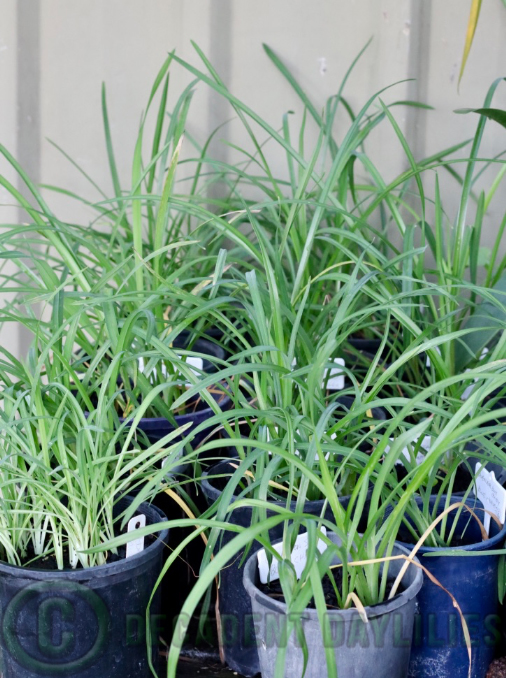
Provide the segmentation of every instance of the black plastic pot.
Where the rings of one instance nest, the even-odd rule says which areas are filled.
[[[473,644],[471,678],[485,678],[489,666],[494,657],[495,648],[500,639],[498,588],[498,572],[500,555],[479,555],[480,552],[502,548],[506,538],[506,526],[501,529],[491,520],[490,538],[482,542],[480,529],[475,519],[464,509],[457,524],[457,536],[463,535],[465,544],[454,548],[477,556],[428,556],[444,549],[422,547],[417,554],[421,563],[456,599],[468,624]],[[463,637],[460,617],[449,595],[426,577],[418,596],[419,614],[416,618],[411,657],[408,677],[427,678],[434,676],[441,678],[467,678],[469,666],[468,653]],[[404,541],[407,528],[402,528],[399,534],[400,542]],[[476,499],[470,497],[466,502],[472,507],[476,506]],[[453,495],[452,503],[462,501],[462,497]],[[435,494],[430,500],[433,507],[436,500]],[[483,518],[483,511],[478,510],[479,517]],[[440,503],[443,509],[444,498]]]
[[[253,628],[250,623],[251,617],[251,605],[243,584],[243,572],[244,568],[240,567],[242,553],[236,556],[233,562],[228,564],[220,573],[219,605],[224,643],[225,659],[229,667],[245,676],[254,676],[260,669]],[[252,524],[252,508],[240,507],[231,512],[229,519],[230,523],[247,528]],[[205,476],[202,482],[202,489],[210,505],[220,498],[222,492],[213,485]],[[325,500],[307,501],[304,506],[304,512],[318,517],[322,512]],[[212,467],[207,475],[231,474],[235,469],[230,467],[230,462],[225,460]],[[283,524],[269,531],[270,541],[282,538]],[[221,544],[225,545],[234,537],[234,533],[224,531]],[[262,546],[257,540],[250,545],[249,553],[256,553]],[[344,508],[348,507],[350,496],[339,498]],[[324,516],[332,521],[332,511],[328,507]],[[279,501],[272,504],[285,507],[285,502]],[[267,511],[267,517],[275,515],[275,512]],[[291,509],[295,511],[295,502],[292,502]]]
[[[349,337],[347,341],[350,346],[356,350],[373,356],[376,355],[381,345],[381,339],[363,339],[359,338]]]
[[[84,678],[147,678],[152,675],[148,665],[148,654],[145,637],[145,613],[155,583],[161,571],[163,550],[168,534],[166,529],[155,535],[156,539],[139,554],[101,566],[85,569],[56,571],[17,567],[0,562],[0,603],[2,611],[1,658],[1,678],[39,678],[43,677]],[[148,525],[166,520],[160,510],[143,503],[139,510],[146,515]],[[154,642],[158,641],[159,611],[159,598],[155,596],[150,610]],[[156,667],[158,648],[155,644],[151,653]]]
[[[148,439],[151,443],[155,443],[166,435],[174,431],[175,427],[166,418],[160,417],[142,418],[138,423],[137,428],[145,433]],[[214,415],[214,411],[210,407],[206,406],[201,409],[197,409],[174,417],[176,424],[176,429],[188,423],[192,423],[192,426],[185,433],[186,436],[194,428],[201,424]],[[214,398],[222,409],[227,409],[230,404],[230,398],[225,393],[221,392],[212,394]],[[193,444],[196,447],[201,443],[208,433],[205,428],[195,436]],[[183,438],[179,437],[172,440],[171,445],[177,442]]]
[[[202,330],[199,333],[202,338],[206,339],[206,338],[213,342],[217,342],[221,343],[225,341],[229,338],[226,330],[221,327],[214,325],[206,327]],[[239,330],[243,324],[241,318],[239,317],[234,317],[233,313],[229,309],[228,318]],[[240,311],[244,311],[243,305],[239,302],[234,302],[230,305]],[[188,336],[190,333],[186,331],[181,334],[185,334]],[[239,316],[242,314],[238,313]]]
[[[405,678],[409,660],[416,596],[422,585],[423,576],[420,568],[410,564],[402,580],[404,589],[391,600],[366,608],[368,623],[363,622],[356,608],[341,610],[329,609],[327,612],[331,633],[325,640],[316,609],[306,608],[301,616],[302,626],[307,647],[307,665],[299,642],[293,633],[287,639],[280,631],[285,628],[287,619],[287,604],[266,595],[258,588],[258,571],[257,556],[253,555],[247,561],[244,568],[244,586],[251,600],[252,612],[262,678],[274,678],[276,661],[281,641],[287,645],[284,672],[285,678],[321,678],[327,674],[326,648],[333,646],[338,676],[344,678]],[[396,577],[405,560],[390,562],[389,568],[392,578]],[[409,551],[400,545],[395,545],[392,555],[407,555]],[[337,544],[337,536],[328,533],[329,538]],[[336,557],[334,564],[339,562]]]
[[[339,406],[336,408],[335,413],[339,413],[341,409],[342,410],[351,411],[355,404],[355,400],[352,396],[344,395],[338,395],[335,401]],[[373,419],[383,421],[387,419],[387,414],[386,410],[381,407],[375,407],[371,410],[373,417]],[[366,417],[363,418],[367,421],[369,420]]]
[[[164,417],[151,417],[142,418],[137,425],[137,429],[143,432],[151,443],[155,443],[178,428],[188,423],[192,423],[191,427],[186,431],[185,435],[214,415],[213,410],[201,401],[202,406],[199,410],[196,406],[193,411],[174,416],[176,427]],[[227,357],[223,348],[205,339],[197,339],[191,345],[191,350],[223,360]],[[230,398],[222,391],[211,394],[222,409],[227,409],[230,405]],[[174,348],[186,348],[189,344],[189,332],[182,332],[173,343]],[[193,447],[198,447],[210,432],[204,427],[195,437],[192,443]],[[216,366],[210,361],[203,359],[203,371],[210,374],[217,371]],[[173,468],[172,473],[184,472],[185,466]],[[179,442],[183,438],[179,437],[173,440],[172,444]],[[197,398],[195,402],[201,400]],[[124,418],[119,420],[123,422]]]
[[[343,352],[346,362],[348,368],[360,373],[361,370],[368,369],[370,363],[376,358],[381,346],[381,339],[368,339],[348,338],[347,342],[350,347],[361,354],[361,359],[354,354],[344,345]],[[399,367],[398,374],[402,380],[411,382],[415,379],[419,379],[419,373],[424,371],[427,361],[427,356],[425,352],[418,354],[418,367],[416,364],[416,358],[410,361],[411,367],[407,364]],[[396,357],[391,354],[391,348],[388,342],[384,347],[379,357],[379,362],[383,369],[387,369],[394,361]],[[419,370],[413,374],[412,369],[417,366]],[[388,392],[388,387],[384,387],[386,391],[385,397],[389,397]]]
[[[191,333],[187,331],[183,331],[173,341],[173,348],[180,349],[189,350],[209,356],[218,360],[226,360],[226,355],[225,350],[219,345],[210,340],[202,338],[198,338],[191,342]],[[203,371],[208,374],[216,373],[220,368],[211,360],[203,359]]]

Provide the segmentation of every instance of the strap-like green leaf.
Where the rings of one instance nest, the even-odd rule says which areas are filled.
[[[485,117],[498,123],[504,127],[506,127],[506,111],[500,109],[492,108],[479,108],[477,109],[465,108],[455,110],[455,113],[461,114],[476,113]]]

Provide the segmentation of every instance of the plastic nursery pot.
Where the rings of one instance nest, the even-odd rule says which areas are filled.
[[[151,443],[156,442],[174,430],[174,426],[166,418],[160,417],[154,417],[152,418],[142,418],[137,425],[138,429],[144,432]],[[193,424],[186,432],[185,435],[214,415],[214,411],[205,402],[199,399],[202,406],[200,410],[197,404],[193,410],[179,415],[175,415],[176,428],[180,427],[190,422]],[[231,402],[229,396],[225,393],[221,391],[211,394],[218,404],[221,409],[227,409]],[[196,435],[192,444],[196,447],[203,441],[208,434],[208,432],[205,428]],[[175,443],[182,439],[180,437],[173,440],[171,444]]]
[[[355,404],[355,400],[352,396],[344,395],[340,395],[334,400],[339,406],[336,410],[337,414],[342,411],[351,411]],[[387,413],[385,409],[381,407],[375,407],[370,410],[370,411],[374,420],[386,421],[387,417]],[[368,421],[367,417],[363,416],[364,421]]]
[[[381,345],[381,339],[364,339],[352,337],[347,338],[347,342],[351,347],[357,351],[371,355],[375,356],[379,350]]]
[[[207,339],[212,342],[223,344],[229,339],[228,331],[215,325],[210,325],[201,330],[200,334],[203,339]],[[240,316],[240,312],[237,314],[239,317],[236,317],[230,310],[228,314],[230,320],[236,327],[239,332],[243,326],[243,323]],[[241,303],[237,302],[231,305],[239,311],[245,311]],[[228,347],[224,349],[227,356],[232,355]],[[191,334],[187,331],[182,333],[182,336]]]
[[[224,349],[213,341],[208,339],[198,338],[191,342],[191,333],[187,331],[183,331],[175,338],[172,345],[176,349],[186,349],[209,356],[211,358],[222,360],[226,360],[226,353]],[[208,360],[203,358],[203,371],[208,374],[216,373],[219,369],[212,360]]]
[[[151,443],[155,443],[175,429],[189,423],[193,425],[186,431],[186,435],[192,430],[214,415],[214,411],[198,396],[188,403],[188,412],[174,416],[176,427],[164,417],[146,417],[141,419],[137,425],[137,429],[143,432]],[[226,356],[224,350],[219,346],[209,341],[202,339],[198,339],[191,344],[192,350],[223,360]],[[217,389],[211,394],[222,409],[228,409],[231,403],[229,396],[221,390]],[[174,342],[173,346],[178,349],[188,346],[189,333],[181,333]],[[198,447],[210,432],[204,427],[195,437],[192,442],[192,447]],[[203,360],[203,370],[209,374],[216,372],[216,367],[211,361]],[[174,467],[172,473],[178,473],[184,472],[186,466]],[[172,444],[177,442],[183,438],[175,438]],[[125,420],[120,418],[121,423]]]
[[[243,567],[240,567],[242,552],[220,572],[219,607],[221,619],[225,659],[230,668],[245,676],[254,676],[260,669],[253,629],[250,624],[251,614],[251,605],[243,584]],[[211,506],[223,493],[213,483],[212,475],[231,474],[235,470],[226,459],[213,466],[205,476],[202,482],[202,490]],[[246,528],[251,525],[253,510],[248,507],[239,507],[233,511],[228,519],[232,523]],[[303,512],[317,516],[321,515],[325,500],[306,501]],[[269,531],[270,541],[280,539],[283,533],[283,524]],[[226,531],[222,534],[221,545],[226,545],[236,534]],[[249,553],[256,553],[262,546],[257,540],[250,545]],[[340,497],[340,503],[347,509],[350,496]],[[332,517],[331,510],[328,506],[324,516],[331,521]],[[279,501],[272,504],[285,507],[285,502]],[[275,512],[267,511],[267,517],[275,515]],[[291,509],[295,511],[295,502],[292,502]]]
[[[276,661],[281,642],[286,642],[284,677],[289,678],[320,678],[326,674],[327,663],[325,650],[333,647],[338,676],[345,678],[405,678],[407,674],[417,595],[422,585],[423,577],[422,570],[415,565],[410,565],[402,579],[403,590],[391,600],[365,608],[369,622],[364,622],[355,608],[343,610],[329,608],[327,613],[330,626],[330,634],[323,634],[316,609],[306,608],[301,616],[302,625],[308,652],[306,669],[304,673],[304,656],[299,642],[293,633],[289,637],[283,632],[287,623],[287,604],[264,594],[258,587],[259,580],[257,554],[253,554],[246,562],[244,569],[244,586],[250,598],[252,611],[251,624],[254,628],[262,678],[274,678]],[[389,562],[389,573],[395,578],[405,561],[399,560]],[[409,555],[408,548],[396,544],[391,555]],[[328,535],[336,543],[336,535]]]
[[[459,556],[442,555],[433,557],[428,555],[447,549],[423,547],[416,553],[421,563],[456,599],[468,624],[472,642],[471,678],[485,678],[489,666],[494,657],[496,645],[500,639],[498,588],[499,555],[480,555],[480,552],[502,548],[506,538],[506,527],[500,528],[491,520],[490,538],[483,542],[478,524],[468,511],[464,509],[457,523],[456,537],[464,543],[453,549],[477,555]],[[425,577],[423,586],[418,596],[419,612],[416,618],[408,677],[427,678],[434,676],[441,678],[467,678],[469,667],[468,651],[464,639],[460,617],[448,593]],[[475,498],[468,498],[466,503],[472,508],[482,506]],[[401,542],[405,541],[408,528],[402,527],[398,537]],[[451,503],[462,501],[462,497],[452,495]],[[431,499],[431,507],[438,500],[435,494]],[[438,502],[443,511],[445,497]],[[478,517],[483,518],[483,511],[477,510]]]
[[[366,339],[349,337],[343,346],[342,351],[348,368],[359,373],[367,371],[371,362],[375,359],[380,350],[382,341],[379,339]],[[379,356],[379,363],[385,370],[389,365],[392,358],[390,350],[390,345],[388,342],[384,347]]]
[[[147,678],[152,675],[148,662],[148,653],[145,634],[146,610],[155,583],[161,571],[163,550],[168,534],[167,529],[155,534],[156,539],[141,552],[126,559],[87,569],[47,570],[12,566],[0,562],[0,602],[2,611],[1,658],[3,678],[46,678],[59,676],[65,678],[101,678],[119,676],[123,678]],[[156,667],[158,651],[159,600],[156,594],[151,607],[151,625],[155,644],[151,650],[153,662]],[[138,511],[145,514],[149,525],[166,519],[158,509],[142,503]],[[118,505],[118,510],[125,509],[127,499]]]

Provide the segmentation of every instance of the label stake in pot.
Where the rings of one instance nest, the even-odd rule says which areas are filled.
[[[127,543],[126,548],[126,559],[141,552],[144,550],[144,535]],[[140,529],[146,525],[146,517],[144,514],[140,514],[130,519],[128,523],[127,532],[129,533]]]

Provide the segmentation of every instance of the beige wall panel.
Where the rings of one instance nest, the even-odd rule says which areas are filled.
[[[160,0],[141,3],[137,0],[89,0],[69,3],[65,0],[44,0],[42,10],[42,73],[41,124],[43,135],[56,142],[110,195],[111,187],[101,116],[101,85],[103,80],[107,86],[109,114],[117,162],[123,186],[129,188],[132,158],[139,124],[154,79],[169,51],[175,48],[183,57],[189,49],[191,36],[208,48],[209,3],[203,0],[188,3]],[[44,143],[42,149],[42,172],[45,182],[57,184],[97,200],[97,194],[87,186],[86,182],[50,144]],[[173,98],[179,94],[190,78],[174,67],[170,87]],[[64,201],[53,197],[52,201],[70,219],[82,214]],[[189,130],[193,132],[207,125],[200,105],[200,114],[189,120]]]
[[[457,85],[467,21],[468,6],[458,0],[445,0],[445,2],[432,2],[431,20],[432,28],[430,38],[427,43],[427,64],[424,71],[428,102],[436,108],[426,116],[425,145],[428,154],[473,136],[479,119],[477,115],[457,115],[453,111],[460,108],[475,108],[483,105],[489,87],[496,78],[506,76],[506,11],[502,3],[483,3],[481,15],[472,51],[459,90]],[[506,130],[495,123],[488,121],[479,156],[487,158],[506,150]],[[506,184],[503,184],[492,203],[484,232],[485,239],[490,243],[495,235],[498,224],[506,209]],[[452,181],[445,178],[443,182],[445,203],[450,218],[455,219],[458,207],[459,192]],[[506,108],[506,81],[499,86],[492,106]],[[500,167],[496,166],[486,173],[479,186],[487,191]],[[459,153],[460,158],[465,158],[469,151],[468,147]],[[471,210],[468,223],[475,211]],[[466,168],[462,164],[461,172]],[[433,182],[428,176],[427,181]]]
[[[296,112],[290,119],[295,141],[301,121],[303,108],[297,96],[263,51],[262,42],[268,44],[285,63],[318,109],[323,110],[326,99],[336,93],[349,65],[372,36],[372,41],[350,78],[344,93],[356,113],[374,92],[406,77],[410,50],[409,1],[367,2],[363,0],[332,2],[326,0],[279,2],[273,3],[266,0],[259,0],[254,3],[235,3],[232,24],[232,58],[229,70],[230,90],[277,129],[281,126],[282,115],[290,109]],[[380,163],[387,158],[384,170],[391,173],[399,167],[401,154],[395,146],[392,150],[392,135],[386,124],[383,134],[374,134],[369,149]],[[402,83],[383,95],[386,101],[407,97],[407,83]],[[337,138],[342,138],[350,123],[346,115],[338,118]],[[231,124],[228,135],[238,144],[245,138],[239,131],[239,125]],[[285,170],[283,157],[272,158],[273,166],[282,174]],[[317,137],[310,122],[307,129],[313,129],[313,134],[308,136],[308,156]],[[398,109],[401,123],[405,122],[406,110]]]
[[[0,33],[0,90],[2,94],[0,101],[0,141],[12,152],[16,152],[16,131],[17,119],[16,96],[17,54],[16,25],[16,0],[1,0],[0,5],[1,10]],[[7,201],[4,189],[0,188],[0,198],[2,206],[2,220],[5,219],[5,210],[3,206]],[[5,169],[5,165],[2,161],[2,173]]]
[[[1,13],[0,26],[0,90],[2,94],[0,98],[0,142],[13,154],[17,154],[17,88],[16,84],[17,66],[16,4],[15,0],[0,0]],[[16,223],[18,216],[18,210],[11,206],[13,201],[5,189],[0,186],[0,223]],[[19,341],[19,327],[10,324],[0,328],[0,345],[9,351],[17,354]],[[0,158],[0,170],[11,182],[16,183],[16,176],[4,160]],[[7,272],[10,267],[1,261],[3,272]]]
[[[190,41],[195,40],[212,61],[232,91],[277,129],[286,110],[296,111],[290,122],[295,136],[302,117],[301,103],[262,50],[262,42],[268,43],[287,64],[317,107],[322,108],[327,97],[335,94],[350,63],[371,36],[373,40],[347,84],[345,95],[356,112],[374,91],[411,76],[417,81],[402,83],[382,95],[387,102],[408,98],[426,101],[436,108],[429,114],[400,107],[393,109],[418,158],[473,135],[477,120],[475,116],[455,116],[453,109],[480,105],[493,78],[506,75],[506,10],[499,1],[484,3],[475,42],[459,92],[457,82],[469,6],[461,0],[188,0],[44,0],[40,1],[40,96],[32,101],[41,139],[40,164],[34,147],[34,168],[43,182],[57,184],[92,199],[99,197],[83,178],[45,139],[50,137],[69,153],[109,194],[111,189],[101,118],[100,90],[102,81],[107,82],[110,119],[122,184],[129,188],[132,156],[139,122],[153,80],[167,53],[175,48],[180,56],[201,67]],[[16,140],[20,67],[35,53],[16,43],[17,33],[28,40],[29,31],[19,31],[15,16],[24,2],[27,18],[39,0],[0,0],[0,81],[1,91],[0,140],[24,158],[30,157],[33,141],[21,130]],[[188,124],[188,131],[201,141],[219,124],[232,116],[230,108],[200,84],[193,102]],[[408,165],[398,141],[386,121],[370,138],[367,149],[388,180]],[[223,141],[249,146],[237,119],[221,129],[212,150],[221,159],[233,159],[234,154]],[[506,148],[506,130],[489,122],[483,145],[483,155],[492,155]],[[50,202],[61,217],[82,222],[88,218],[81,207],[53,194]],[[172,102],[191,79],[187,72],[173,64],[170,87]],[[449,217],[454,219],[459,197],[453,181],[443,180],[443,186]],[[506,206],[505,189],[493,201],[488,227],[492,233]],[[284,157],[272,151],[268,157],[276,174],[286,173]],[[506,107],[506,82],[499,89],[494,105]],[[349,124],[343,116],[338,121],[337,137],[342,137]],[[314,126],[307,136],[307,154],[315,139]],[[483,186],[488,187],[494,176],[491,170],[483,178]],[[426,179],[429,188],[434,181],[428,172]],[[2,207],[3,217],[10,212]]]

